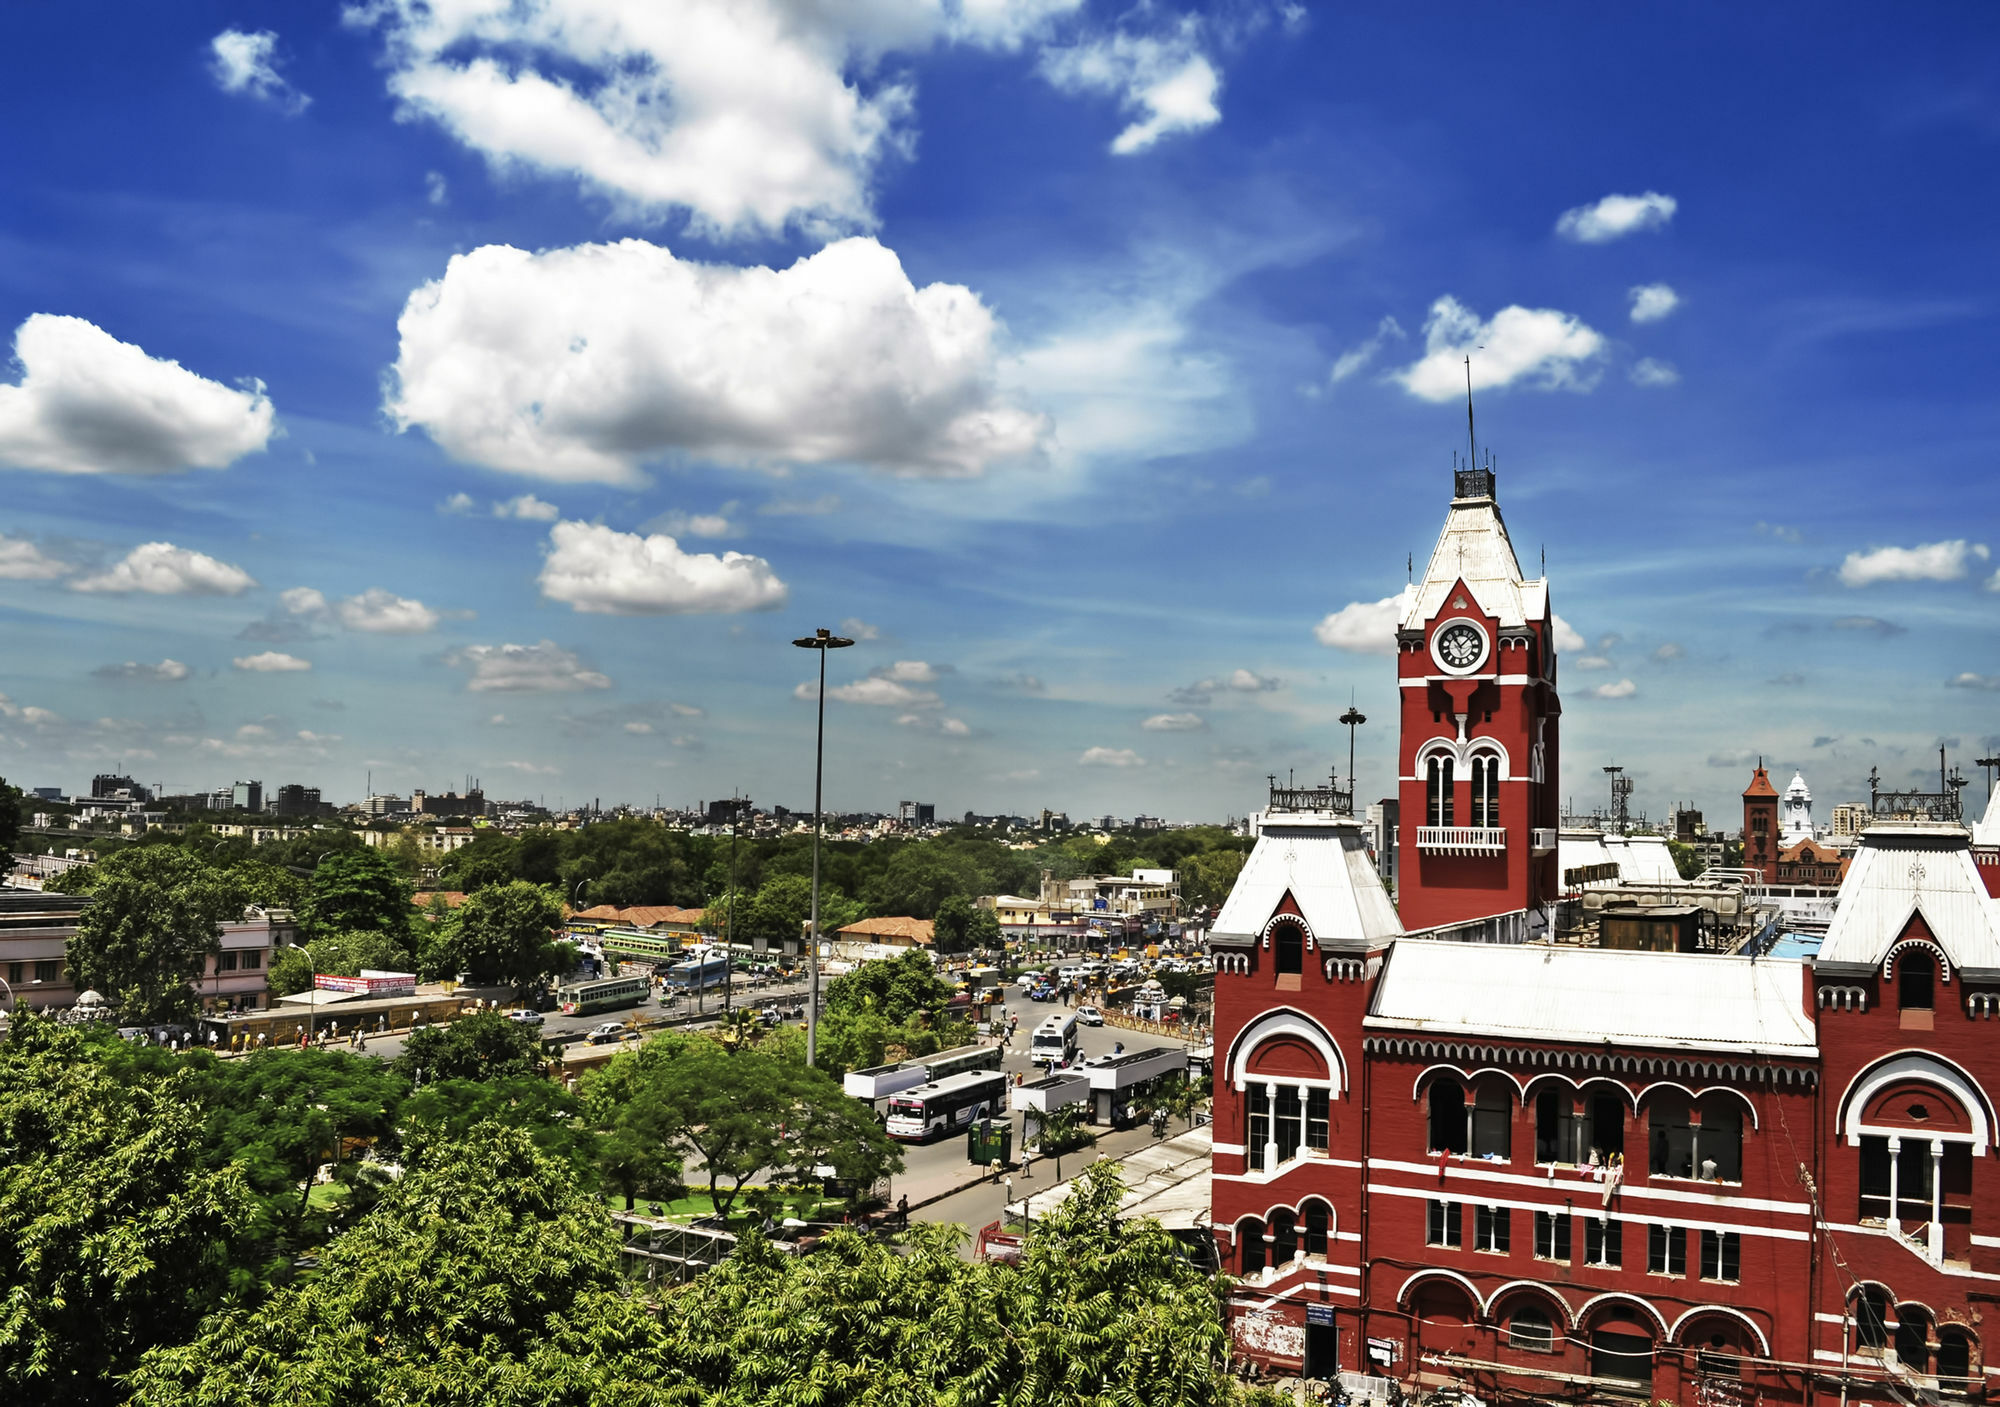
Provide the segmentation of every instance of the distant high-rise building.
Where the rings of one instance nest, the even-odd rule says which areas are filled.
[[[230,803],[233,809],[249,812],[259,812],[263,811],[263,784],[259,781],[239,781],[233,784]]]
[[[1860,834],[1866,827],[1870,814],[1868,806],[1862,803],[1851,802],[1837,804],[1832,810],[1830,828],[1834,836],[1852,836]]]
[[[90,796],[94,799],[114,799],[148,801],[152,799],[151,791],[128,776],[109,774],[99,774],[93,777]]]
[[[905,825],[919,826],[935,823],[935,808],[934,804],[903,800],[898,804],[898,821]]]
[[[296,783],[282,785],[277,789],[271,809],[275,814],[286,816],[303,816],[316,814],[321,808],[321,794],[319,788]]]

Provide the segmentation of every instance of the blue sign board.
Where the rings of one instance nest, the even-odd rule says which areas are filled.
[[[1333,1326],[1334,1322],[1334,1306],[1327,1304],[1306,1304],[1306,1324],[1311,1325]]]

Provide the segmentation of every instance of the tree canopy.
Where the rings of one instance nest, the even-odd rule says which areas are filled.
[[[563,916],[562,902],[552,891],[521,879],[490,885],[469,896],[436,933],[422,960],[428,976],[449,976],[463,971],[479,982],[504,982],[525,990],[547,976],[568,971],[575,964],[574,951],[554,938]]]
[[[543,1077],[546,1061],[536,1029],[491,1010],[476,1012],[446,1024],[412,1030],[393,1066],[407,1080],[423,1083],[447,1080],[485,1081]]]
[[[219,949],[220,922],[241,917],[241,896],[219,873],[184,851],[164,846],[120,851],[93,868],[89,892],[93,896],[68,944],[68,964],[79,988],[93,988],[106,997],[126,1020],[135,1024],[184,1019],[194,1011],[198,999],[192,984],[203,974],[209,954]]]

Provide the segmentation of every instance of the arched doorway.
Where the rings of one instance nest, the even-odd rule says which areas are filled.
[[[1409,1309],[1414,1319],[1419,1353],[1470,1354],[1474,1347],[1479,1317],[1479,1303],[1473,1294],[1456,1280],[1441,1275],[1427,1277],[1410,1289]]]
[[[1605,1391],[1636,1396],[1650,1396],[1653,1382],[1658,1326],[1636,1305],[1617,1303],[1605,1306],[1589,1319],[1586,1336],[1590,1353],[1590,1372]]]

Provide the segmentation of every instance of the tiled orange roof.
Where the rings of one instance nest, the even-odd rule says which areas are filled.
[[[701,923],[706,909],[671,906],[634,906],[621,908],[613,905],[597,905],[579,912],[575,917],[593,921],[614,923],[632,927],[648,928],[664,924],[695,925]]]
[[[1767,770],[1761,765],[1755,769],[1752,782],[1742,795],[1746,797],[1770,797],[1775,798],[1779,795],[1769,780]]]
[[[412,896],[412,904],[419,908],[427,908],[433,899],[442,899],[450,909],[458,907],[466,901],[467,895],[462,891],[430,891],[417,893]]]
[[[876,940],[897,939],[925,946],[932,945],[934,933],[934,921],[903,917],[884,917],[866,919],[836,930],[841,936],[863,940]]]

